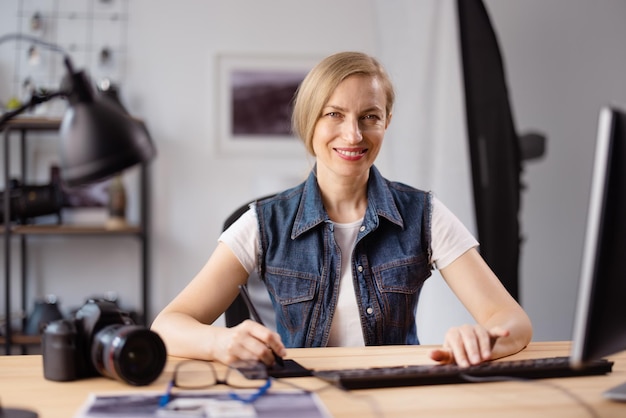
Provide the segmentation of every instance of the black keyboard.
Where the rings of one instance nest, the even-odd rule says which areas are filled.
[[[612,370],[613,362],[603,359],[592,362],[580,369],[571,369],[569,357],[550,357],[533,359],[487,362],[461,369],[458,365],[417,365],[348,369],[314,371],[313,375],[345,389],[360,389],[390,387],[468,383],[486,382],[495,380],[557,378],[608,374]]]

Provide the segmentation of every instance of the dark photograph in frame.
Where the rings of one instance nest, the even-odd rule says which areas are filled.
[[[293,55],[233,54],[220,54],[217,59],[218,69],[217,81],[219,94],[218,111],[219,138],[218,149],[222,153],[238,156],[299,156],[305,153],[302,143],[296,139],[291,130],[291,116],[294,96],[302,80],[319,59],[318,57]]]

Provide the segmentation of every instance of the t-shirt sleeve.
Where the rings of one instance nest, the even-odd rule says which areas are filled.
[[[476,239],[465,226],[440,200],[433,196],[432,203],[432,232],[431,237],[432,263],[438,269],[443,269],[467,251],[480,245]]]
[[[447,266],[460,256],[470,249],[479,246],[478,242],[461,221],[437,198],[433,196],[432,203],[432,238],[431,242],[432,256],[431,262],[438,270]],[[253,206],[247,211],[219,236],[218,241],[222,242],[228,246],[248,273],[255,272],[257,267],[258,241],[259,237],[258,224],[255,206]]]
[[[251,205],[250,209],[247,211],[219,236],[218,241],[227,245],[238,259],[248,274],[256,270],[257,263],[256,258],[258,251],[258,241],[259,235],[258,224],[255,206]]]

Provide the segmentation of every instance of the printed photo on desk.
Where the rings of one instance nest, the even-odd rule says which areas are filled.
[[[155,417],[164,418],[197,417],[230,417],[253,418],[327,418],[331,417],[316,394],[289,390],[271,391],[250,404],[230,398],[229,391],[211,391],[187,393],[183,392],[177,394],[170,403],[164,407],[159,407],[160,393],[133,393],[109,395],[103,395],[93,394],[85,403],[75,418],[96,418],[117,417],[148,418]],[[246,391],[238,390],[236,394],[245,395]]]

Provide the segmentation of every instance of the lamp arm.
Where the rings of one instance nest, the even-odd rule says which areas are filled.
[[[75,74],[74,68],[71,61],[69,53],[65,49],[58,45],[46,42],[34,36],[20,33],[11,33],[0,36],[0,44],[13,40],[25,40],[41,46],[49,50],[62,54],[65,66],[70,74],[71,75]],[[28,103],[24,104],[18,108],[0,115],[0,130],[7,121],[22,113],[27,110],[56,97],[68,96],[71,92],[61,91],[43,95],[39,94],[34,94]]]
[[[11,33],[0,36],[0,44],[12,40],[25,40],[44,47],[49,50],[62,54],[65,66],[70,74],[75,74],[74,68],[69,54],[65,49],[58,45],[44,41],[34,36],[25,34],[17,33]]]
[[[31,108],[33,108],[40,104],[48,101],[56,97],[66,96],[66,93],[62,91],[58,91],[48,94],[42,95],[36,94],[32,95],[30,101],[17,108],[12,110],[4,113],[0,116],[0,132],[2,129],[4,124],[13,118]]]
[[[34,36],[25,34],[17,33],[11,33],[0,36],[0,44],[12,40],[25,40],[44,47],[49,50],[57,52],[63,55],[64,63],[67,69],[70,74],[75,74],[74,68],[69,54],[65,49],[58,45],[44,41]]]
[[[0,131],[7,121],[29,108],[58,96],[65,96],[69,105],[60,127],[61,141],[60,145],[63,180],[69,187],[79,186],[104,179],[137,164],[150,161],[155,156],[155,149],[145,126],[136,122],[122,109],[100,100],[84,71],[75,71],[68,53],[61,47],[24,34],[7,34],[0,37],[0,44],[10,40],[25,40],[62,54],[68,74],[62,81],[59,91],[46,95],[33,95],[29,103],[0,116]]]
[[[62,54],[66,59],[69,58],[69,54],[66,50],[59,46],[42,40],[34,36],[25,34],[17,33],[11,33],[0,36],[0,44],[10,40],[26,40],[33,43],[44,47],[50,50],[58,52]]]

